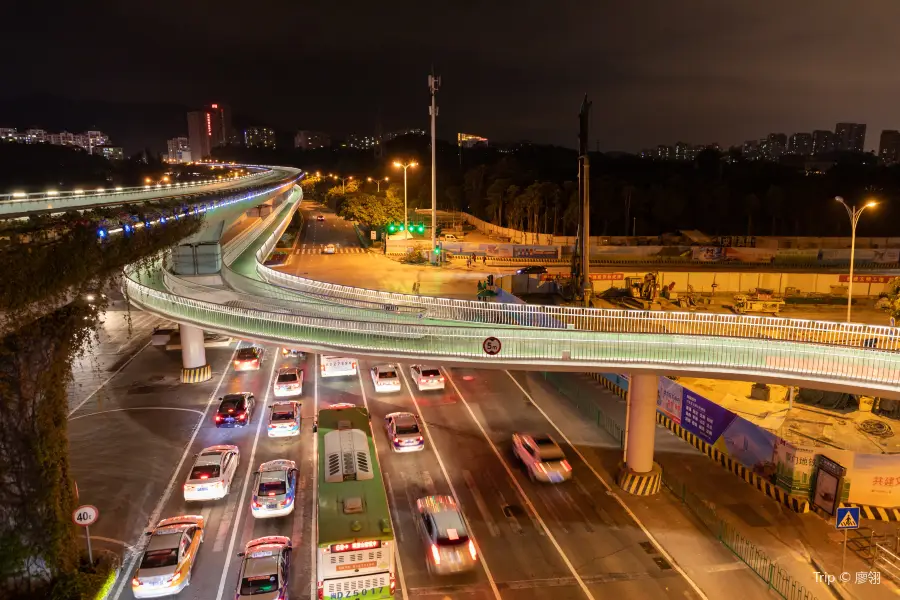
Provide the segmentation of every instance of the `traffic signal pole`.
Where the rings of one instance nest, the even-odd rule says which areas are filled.
[[[429,109],[431,120],[431,154],[432,186],[431,192],[432,206],[431,216],[432,224],[431,232],[432,250],[430,258],[430,263],[437,264],[436,222],[436,157],[436,117],[438,113],[438,108],[436,104],[436,93],[440,87],[441,79],[432,73],[429,77],[428,81],[431,94],[431,104]]]

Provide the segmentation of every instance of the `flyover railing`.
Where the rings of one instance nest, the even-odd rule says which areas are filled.
[[[279,271],[266,266],[260,261],[257,265],[258,274],[265,281],[302,292],[330,298],[334,301],[351,305],[380,303],[385,305],[415,307],[425,311],[428,318],[519,326],[553,328],[612,333],[660,333],[699,336],[777,340],[897,352],[900,348],[900,328],[885,326],[744,315],[658,311],[637,311],[485,302],[412,295],[353,287],[317,281]]]
[[[305,348],[355,352],[359,354],[466,362],[477,364],[561,366],[574,369],[664,369],[670,372],[727,372],[750,376],[792,378],[879,390],[900,391],[900,353],[874,352],[864,348],[818,346],[805,343],[759,339],[731,339],[727,341],[704,335],[660,335],[654,331],[606,332],[528,328],[510,328],[499,331],[492,327],[429,326],[338,318],[313,317],[251,307],[231,306],[178,296],[146,284],[138,273],[129,270],[125,283],[129,300],[147,310],[177,321],[191,323],[209,330]],[[497,355],[486,355],[483,345],[486,338],[498,336],[503,344]]]

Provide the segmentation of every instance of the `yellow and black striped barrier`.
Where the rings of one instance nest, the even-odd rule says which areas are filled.
[[[623,463],[620,464],[619,472],[616,479],[618,485],[624,490],[632,495],[643,496],[648,496],[658,493],[661,487],[661,482],[662,470],[654,461],[652,470],[647,473],[637,473],[632,471]]]
[[[620,387],[599,373],[593,373],[588,373],[592,378],[600,383],[613,392],[617,395],[623,398],[627,398],[627,390]]]
[[[900,508],[889,508],[858,504],[840,502],[839,507],[860,507],[860,518],[863,519],[877,520],[891,522],[900,522]]]
[[[190,368],[182,368],[181,381],[183,383],[200,383],[211,379],[212,375],[211,366],[207,364],[200,367]]]

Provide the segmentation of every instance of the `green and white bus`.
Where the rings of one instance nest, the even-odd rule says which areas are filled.
[[[318,502],[317,587],[319,600],[392,598],[395,591],[395,545],[386,493],[376,455],[368,411],[360,406],[346,405],[319,410],[317,426],[318,476]]]

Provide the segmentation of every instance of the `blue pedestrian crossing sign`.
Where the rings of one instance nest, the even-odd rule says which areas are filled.
[[[837,530],[859,529],[860,513],[860,507],[841,507],[837,508],[835,525]]]

